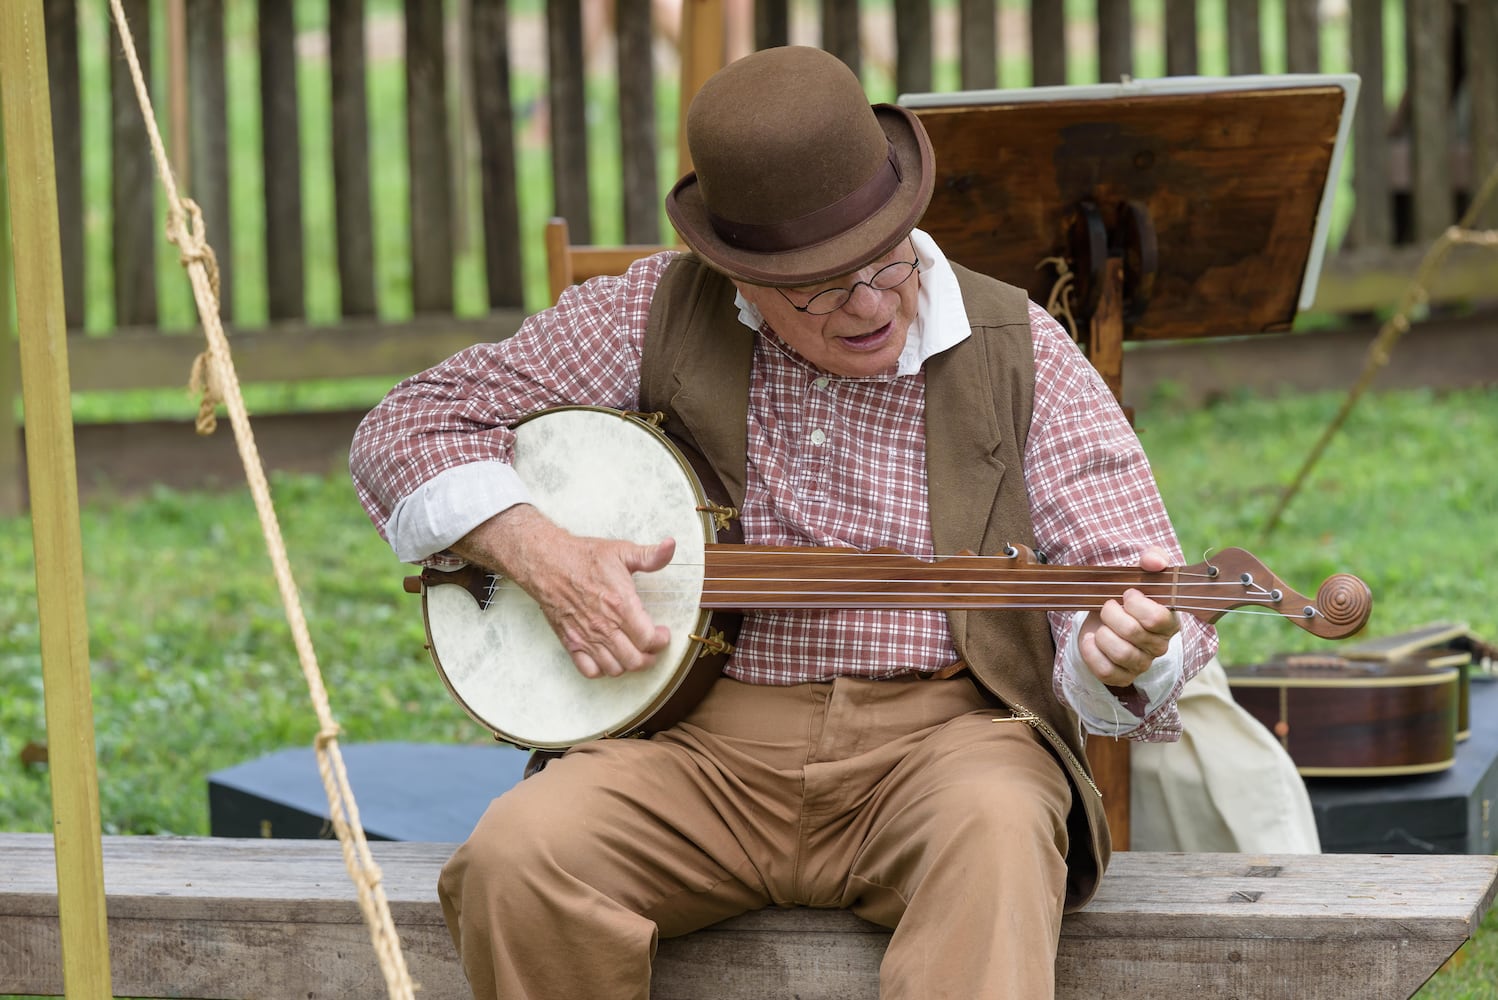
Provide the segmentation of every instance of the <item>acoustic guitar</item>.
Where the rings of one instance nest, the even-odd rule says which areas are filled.
[[[1294,592],[1248,552],[1230,548],[1201,563],[1149,574],[1136,568],[1046,565],[1022,545],[990,557],[965,553],[926,560],[888,550],[753,546],[718,540],[736,537],[736,513],[705,466],[640,415],[594,407],[563,407],[540,412],[516,424],[513,466],[542,512],[574,534],[652,543],[668,536],[677,539],[673,561],[659,572],[638,575],[636,583],[647,612],[670,630],[671,642],[650,668],[616,677],[583,678],[533,600],[514,582],[473,566],[452,573],[428,569],[405,584],[421,594],[430,654],[451,694],[466,711],[500,740],[523,748],[562,749],[593,739],[658,730],[681,718],[707,692],[731,651],[741,612],[755,609],[897,608],[934,610],[1012,608],[1089,611],[1135,587],[1165,605],[1210,622],[1239,607],[1280,615],[1323,639],[1343,638],[1362,628],[1372,605],[1368,588],[1355,576],[1337,573],[1322,584],[1313,600]]]
[[[1459,671],[1457,741],[1461,742],[1469,737],[1471,732],[1470,687],[1475,675],[1481,682],[1493,680],[1492,665],[1498,658],[1498,648],[1478,638],[1465,623],[1435,622],[1390,635],[1359,641],[1340,648],[1340,654],[1350,659],[1392,662],[1404,659],[1424,659],[1433,666],[1455,666]]]
[[[1460,669],[1423,656],[1386,661],[1356,660],[1340,656],[1282,655],[1262,664],[1230,667],[1226,672],[1234,700],[1275,734],[1304,777],[1374,777],[1434,773],[1453,765],[1458,731]]]

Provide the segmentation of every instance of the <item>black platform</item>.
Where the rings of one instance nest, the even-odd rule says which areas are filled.
[[[1438,774],[1383,778],[1306,778],[1323,851],[1335,853],[1444,853],[1490,854],[1498,852],[1498,681],[1474,678],[1471,685],[1471,736],[1457,745],[1454,766]]]
[[[384,742],[339,746],[367,839],[454,842],[465,839],[492,799],[520,781],[529,753],[502,745],[448,745]],[[312,748],[280,751],[212,774],[209,779],[210,832],[215,837],[332,838],[327,798]]]
[[[1323,850],[1332,853],[1498,853],[1498,681],[1473,680],[1471,703],[1472,737],[1458,745],[1454,766],[1440,774],[1389,778],[1311,778],[1307,784]],[[502,745],[445,745],[372,742],[341,747],[366,834],[370,839],[454,842],[464,840],[491,800],[520,780],[528,753]],[[307,839],[331,837],[327,803],[312,748],[285,750],[213,774],[209,781],[210,825],[214,836]]]

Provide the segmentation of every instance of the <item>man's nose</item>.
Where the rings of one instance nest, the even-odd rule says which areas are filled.
[[[876,310],[884,293],[873,287],[868,281],[858,281],[851,287],[848,299],[843,308],[853,313],[864,313]]]

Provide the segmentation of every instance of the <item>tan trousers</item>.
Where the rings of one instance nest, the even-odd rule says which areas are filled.
[[[881,967],[881,997],[913,1000],[1050,997],[1065,887],[1066,819],[1071,795],[1063,771],[1029,726],[996,718],[970,679],[939,681],[839,681],[784,687],[753,686],[721,679],[701,706],[679,725],[648,740],[607,740],[581,745],[497,799],[443,870],[439,887],[445,915],[476,997],[514,1000],[646,1000],[657,936],[681,935],[733,915],[770,905],[842,906],[895,931]]]

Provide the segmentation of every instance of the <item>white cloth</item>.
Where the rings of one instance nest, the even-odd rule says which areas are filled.
[[[1278,853],[1320,853],[1320,844],[1308,792],[1289,755],[1266,728],[1233,700],[1225,672],[1215,656],[1184,688],[1178,703],[1184,731],[1178,743],[1135,743],[1131,749],[1130,850],[1151,851]]]

